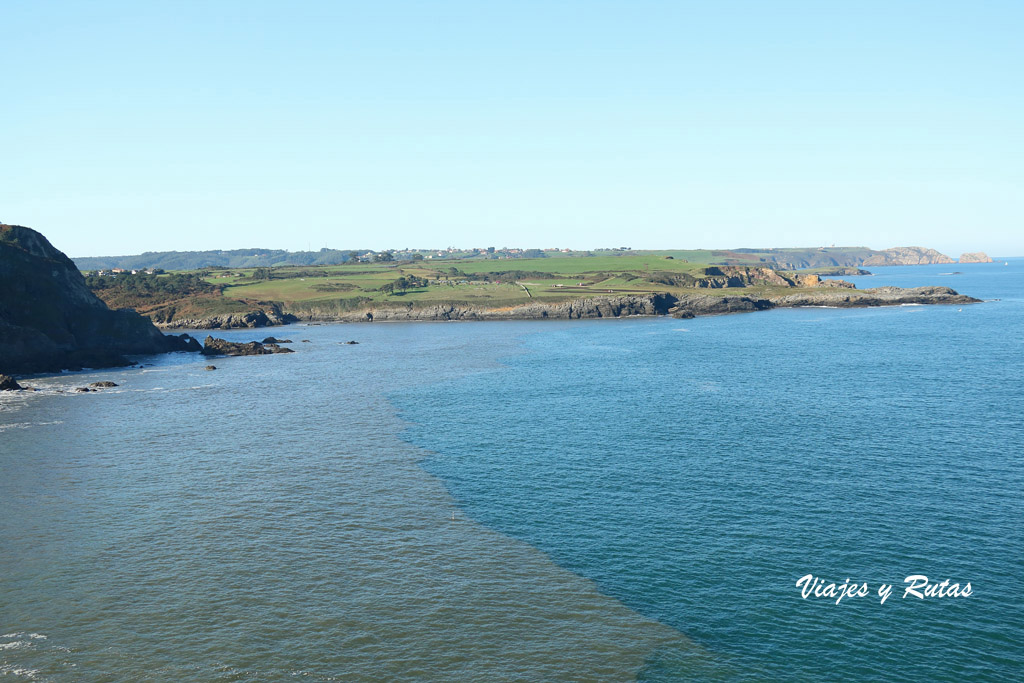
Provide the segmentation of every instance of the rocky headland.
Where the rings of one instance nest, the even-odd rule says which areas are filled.
[[[909,289],[892,287],[858,290],[847,284],[838,286],[826,286],[811,290],[800,288],[792,293],[776,290],[769,294],[747,294],[739,287],[735,294],[686,293],[678,295],[668,293],[584,298],[555,303],[539,302],[510,307],[490,308],[464,304],[440,304],[428,306],[398,306],[376,307],[366,310],[320,316],[313,313],[305,320],[327,322],[518,320],[612,318],[634,316],[670,315],[687,318],[696,316],[758,311],[776,308],[821,307],[853,308],[913,304],[960,304],[979,303],[978,299],[960,294],[948,287],[924,287]]]
[[[956,263],[952,258],[933,249],[912,246],[910,247],[899,247],[888,249],[873,254],[859,264],[867,267],[876,266],[921,265]]]
[[[180,351],[200,351],[199,343],[187,335],[165,336],[149,320],[132,310],[111,310],[90,291],[75,264],[38,232],[22,226],[0,225],[0,372],[15,373],[55,372],[65,369],[110,367],[131,364],[124,356]]]

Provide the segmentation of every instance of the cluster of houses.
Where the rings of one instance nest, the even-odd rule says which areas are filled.
[[[130,274],[134,275],[142,273],[151,275],[157,272],[153,269],[135,269],[113,268],[109,270],[102,270],[96,271],[96,275],[101,276],[114,276],[122,274]]]

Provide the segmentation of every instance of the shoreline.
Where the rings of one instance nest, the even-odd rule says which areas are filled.
[[[506,307],[483,307],[461,302],[440,303],[428,306],[404,305],[375,307],[371,306],[344,313],[323,310],[316,307],[282,312],[272,316],[260,315],[261,311],[239,316],[218,316],[202,319],[185,319],[157,325],[162,330],[254,329],[281,326],[299,322],[314,323],[423,322],[509,320],[564,320],[669,316],[681,318],[751,312],[781,308],[821,307],[828,308],[864,308],[907,305],[959,305],[981,303],[980,299],[960,294],[949,287],[924,287],[910,288],[882,287],[862,290],[830,287],[818,291],[808,290],[773,296],[761,296],[742,293],[745,288],[737,288],[736,294],[717,295],[701,293],[686,293],[680,296],[668,293],[588,297],[554,303],[538,302]]]

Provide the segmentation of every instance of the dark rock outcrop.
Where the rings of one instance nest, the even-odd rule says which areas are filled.
[[[0,391],[10,391],[23,390],[23,387],[13,378],[7,375],[0,374]]]
[[[160,327],[164,329],[227,329],[258,328],[284,325],[295,322],[299,319],[294,315],[282,312],[280,305],[273,302],[261,302],[258,308],[242,313],[226,313],[204,318],[179,318],[167,323],[161,323]]]
[[[768,309],[774,307],[769,299],[746,296],[720,296],[695,294],[681,297],[670,312],[674,317],[689,318],[698,316],[740,312],[749,312]]]
[[[89,387],[94,388],[112,388],[120,386],[112,381],[98,381],[90,384]]]
[[[262,344],[289,344],[294,342],[289,339],[276,339],[273,335],[262,340]]]
[[[208,336],[204,341],[203,355],[208,356],[224,355],[229,356],[243,356],[264,355],[280,353],[292,353],[294,350],[273,344],[264,344],[256,341],[245,343],[230,342],[223,339]]]
[[[67,256],[55,248],[39,232],[20,226],[0,225],[0,371],[11,373],[51,372],[84,367],[108,367],[130,365],[125,355],[197,350],[194,341],[187,337],[169,337],[164,335],[146,318],[131,310],[111,310],[89,290],[81,273]]]
[[[217,367],[214,365],[208,365],[203,368],[207,371],[210,371],[217,370]]]

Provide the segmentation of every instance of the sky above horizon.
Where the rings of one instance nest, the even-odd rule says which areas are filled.
[[[134,254],[146,251],[249,248],[431,248],[451,246],[710,248],[862,245],[877,248],[921,244],[951,254],[982,249],[994,256],[1024,255],[1024,96],[1018,71],[1024,62],[1024,2],[960,2],[625,1],[381,2],[2,3],[5,46],[0,68],[0,221],[34,227],[70,256]]]

